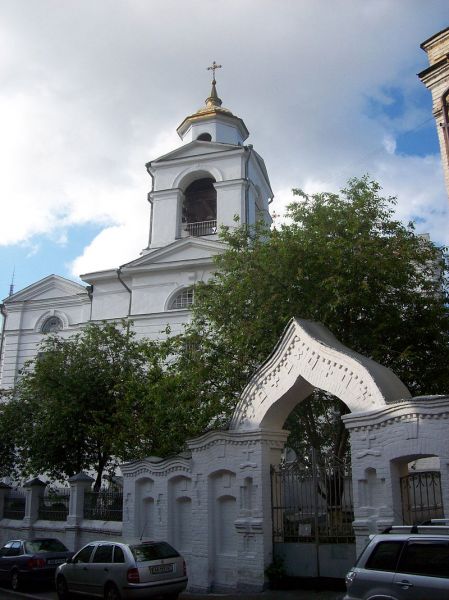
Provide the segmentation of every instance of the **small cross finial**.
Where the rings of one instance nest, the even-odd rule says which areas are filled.
[[[221,66],[223,65],[218,65],[214,60],[212,64],[212,65],[208,67],[207,66],[207,70],[212,70],[213,72],[213,82],[211,83],[215,83],[215,70],[223,67]]]

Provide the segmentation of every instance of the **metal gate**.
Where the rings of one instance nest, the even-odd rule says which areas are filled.
[[[434,518],[445,518],[442,501],[441,484],[441,479],[440,472],[436,471],[425,471],[412,473],[400,479],[403,516],[403,521],[405,525],[420,524]]]
[[[305,465],[298,462],[272,467],[271,474],[273,533],[274,554],[290,564],[288,570],[293,575],[319,577],[339,577],[345,574],[355,557],[355,541],[352,527],[353,511],[351,470],[349,461],[341,461],[335,458],[318,461],[316,451],[312,449],[309,463]]]

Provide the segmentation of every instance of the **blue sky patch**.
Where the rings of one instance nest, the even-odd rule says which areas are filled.
[[[439,153],[439,143],[432,111],[432,103],[431,96],[423,86],[413,90],[413,97],[408,100],[410,106],[410,102],[425,115],[429,115],[424,120],[411,126],[404,131],[399,121],[405,116],[408,106],[402,89],[390,85],[390,87],[384,87],[381,91],[384,96],[384,101],[380,99],[371,97],[366,97],[366,104],[365,113],[370,119],[383,121],[385,125],[391,127],[391,133],[396,142],[396,154],[424,157],[423,156]]]
[[[14,288],[16,292],[50,274],[54,274],[73,279],[69,271],[69,264],[74,260],[103,228],[98,226],[90,224],[81,226],[73,226],[66,230],[67,242],[62,244],[54,240],[55,236],[35,236],[25,243],[0,248],[0,264],[9,265],[8,269],[1,269],[0,290],[0,299],[3,300],[8,295],[14,266],[15,266]]]

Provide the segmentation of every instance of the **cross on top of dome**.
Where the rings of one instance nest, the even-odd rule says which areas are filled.
[[[213,79],[212,83],[216,83],[215,78],[215,70],[223,67],[221,66],[223,65],[217,65],[215,61],[213,61],[212,65],[208,67],[207,66],[207,70],[212,70],[213,72]]]
[[[222,106],[222,101],[219,97],[216,88],[215,71],[223,66],[213,61],[211,66],[207,66],[207,71],[212,70],[213,75],[211,92],[205,102],[205,106],[201,108],[193,114],[187,116],[177,129],[178,134],[182,139],[191,141],[195,139],[206,139],[205,135],[209,140],[239,145],[248,137],[249,133],[242,119],[236,116],[228,109]]]

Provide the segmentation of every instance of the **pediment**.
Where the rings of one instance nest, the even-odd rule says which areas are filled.
[[[127,272],[144,270],[175,263],[186,262],[211,261],[212,257],[223,252],[227,246],[223,242],[201,238],[195,238],[189,237],[175,242],[163,248],[152,251],[122,267],[122,272]]]
[[[77,283],[57,275],[50,275],[11,295],[3,301],[6,303],[29,301],[33,301],[58,298],[78,296],[83,293],[87,296],[86,287]]]
[[[211,142],[195,140],[168,153],[150,162],[152,164],[161,163],[167,161],[171,161],[175,159],[179,159],[208,154],[212,154],[217,152],[232,151],[238,150],[239,147],[231,144],[227,144],[216,142]]]

